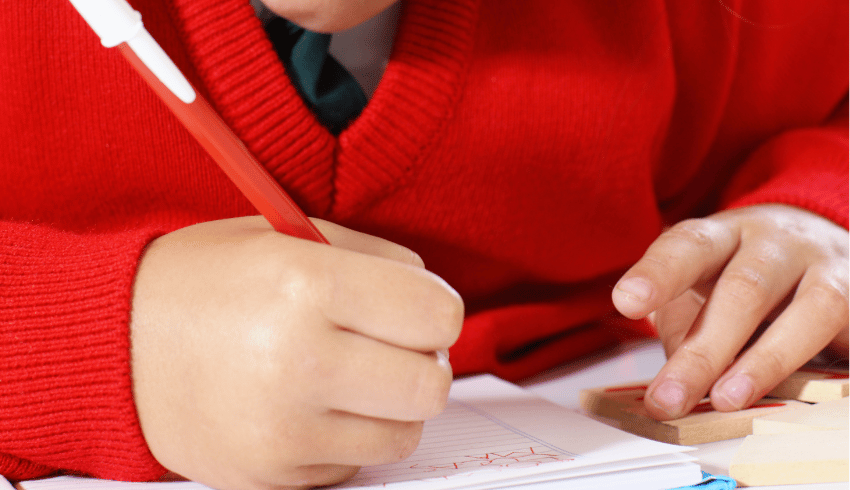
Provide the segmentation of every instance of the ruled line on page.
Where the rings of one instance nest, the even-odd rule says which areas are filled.
[[[371,485],[449,477],[484,469],[494,470],[498,469],[537,466],[548,463],[573,460],[576,455],[531,435],[473,406],[450,398],[443,413],[433,420],[427,422],[418,448],[411,456],[402,462],[365,468],[345,486]]]

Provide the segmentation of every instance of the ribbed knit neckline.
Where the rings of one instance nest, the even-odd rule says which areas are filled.
[[[298,96],[247,0],[174,0],[178,28],[183,36],[196,71],[213,105],[253,153],[312,216],[344,217],[397,188],[423,157],[431,141],[437,136],[443,122],[451,113],[461,88],[473,45],[480,0],[405,0],[393,51],[383,78],[366,108],[354,123],[335,138],[320,124]]]

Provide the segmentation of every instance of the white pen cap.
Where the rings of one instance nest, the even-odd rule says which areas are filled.
[[[72,4],[100,38],[102,43],[106,47],[113,47],[129,40],[138,34],[143,27],[140,13],[134,10],[126,0],[69,0]]]
[[[103,45],[108,48],[126,43],[151,72],[173,93],[181,100],[188,104],[193,102],[196,96],[195,91],[174,63],[144,28],[140,13],[134,10],[126,0],[70,0],[71,3],[100,38]]]

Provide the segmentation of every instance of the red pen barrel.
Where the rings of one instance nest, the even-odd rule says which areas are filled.
[[[292,236],[328,244],[327,240],[266,170],[254,157],[203,97],[195,89],[196,99],[188,104],[182,101],[153,74],[125,42],[117,46],[121,53],[140,74],[186,128],[197,140],[226,174],[257,209],[271,224],[276,231]]]

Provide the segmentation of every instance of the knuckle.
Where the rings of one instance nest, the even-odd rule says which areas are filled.
[[[424,261],[420,255],[407,247],[403,247],[405,254],[404,254],[407,259],[405,261],[417,267],[424,268],[425,266]]]
[[[297,254],[288,255],[278,253],[270,256],[263,266],[273,278],[274,291],[278,296],[279,300],[286,301],[293,305],[303,304],[307,298],[315,295],[319,286],[324,286],[323,291],[327,295],[333,284],[315,268],[311,267],[311,260],[299,260]]]
[[[789,364],[787,358],[778,352],[772,349],[766,349],[756,354],[759,360],[759,370],[770,378],[773,378],[777,383],[789,375],[794,369]]]
[[[716,287],[718,291],[722,291],[724,295],[742,306],[757,306],[759,302],[767,297],[770,289],[769,281],[765,277],[758,269],[751,267],[742,267],[724,271],[724,272],[718,280]]]
[[[846,284],[840,284],[835,281],[825,280],[819,282],[812,286],[812,291],[813,295],[832,308],[836,306],[842,307],[847,306],[848,300],[848,292]]]
[[[850,255],[850,246],[847,241],[846,234],[839,234],[839,237],[830,241],[826,248],[827,250],[827,254],[831,256],[839,259],[846,263],[848,258]]]
[[[786,261],[786,247],[780,241],[764,241],[757,245],[755,255],[753,253],[752,262],[758,266],[765,268],[773,267]]]
[[[712,219],[705,218],[684,220],[678,223],[660,235],[635,267],[661,284],[667,283],[681,274],[682,270],[687,270],[703,261],[717,256],[721,247],[730,242],[731,230],[727,225]]]
[[[850,306],[850,302],[848,292],[848,285],[846,277],[838,277],[835,274],[822,277],[810,286],[809,293],[819,307],[819,311],[836,316],[836,320],[841,321],[846,325],[848,315],[847,311]]]
[[[419,268],[424,268],[424,262],[420,255],[415,252],[411,249],[403,245],[391,241],[373,237],[379,242],[377,246],[376,255],[395,261],[406,264],[415,266]]]
[[[637,271],[642,275],[645,274],[651,278],[660,277],[669,277],[675,273],[675,264],[669,259],[674,258],[672,254],[681,254],[680,249],[666,254],[659,255],[654,253],[650,253],[644,256],[641,260],[641,269]]]
[[[691,372],[696,372],[700,374],[693,379],[715,379],[722,368],[716,360],[716,356],[705,349],[692,345],[684,344],[677,351],[687,369]]]
[[[665,232],[666,237],[677,242],[684,242],[694,248],[702,250],[710,250],[714,248],[715,244],[715,237],[721,229],[721,225],[713,220],[705,219],[688,219],[677,224]]]

